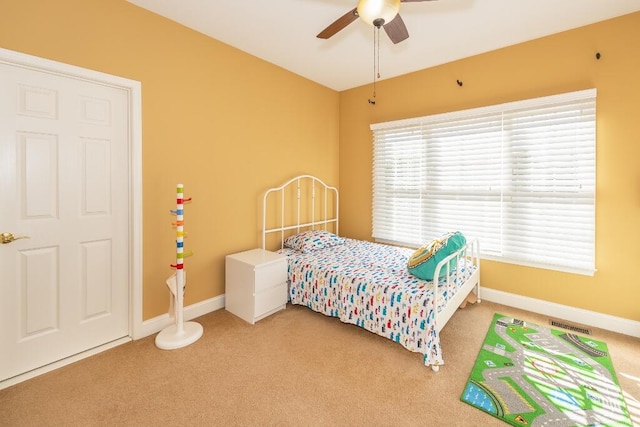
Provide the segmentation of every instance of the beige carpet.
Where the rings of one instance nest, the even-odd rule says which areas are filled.
[[[421,356],[383,338],[300,307],[292,306],[252,326],[221,309],[196,320],[204,326],[204,336],[194,344],[179,350],[165,351],[155,348],[153,336],[126,344],[0,391],[0,426],[141,426],[152,425],[175,426],[225,425],[330,426],[370,426],[395,425],[418,426],[502,426],[506,424],[460,401],[460,395],[493,315],[497,312],[542,324],[548,324],[549,318],[487,302],[460,309],[441,333],[441,339],[445,364],[437,374],[423,366]],[[640,416],[640,340],[595,329],[593,337],[607,343],[628,403],[637,423]]]

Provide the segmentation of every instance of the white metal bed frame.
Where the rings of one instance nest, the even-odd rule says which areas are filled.
[[[328,185],[318,178],[311,175],[299,175],[289,180],[281,186],[268,189],[263,196],[262,241],[262,248],[266,250],[266,235],[273,233],[280,233],[281,249],[287,232],[293,230],[298,233],[303,229],[322,229],[326,230],[329,224],[334,224],[335,230],[334,234],[338,235],[338,228],[339,196],[337,188]],[[281,202],[280,209],[280,226],[267,229],[267,205],[270,195],[280,191]],[[285,209],[286,189],[294,183],[296,186],[296,209],[295,222],[292,224],[285,224]],[[311,206],[310,213],[311,217],[310,221],[301,222],[301,200],[310,200]],[[323,189],[324,197],[319,201],[321,210],[323,211],[323,218],[316,220],[316,185]],[[331,213],[327,212],[329,197],[332,193],[335,198],[335,206]],[[307,194],[303,192],[305,187],[301,185],[306,179],[311,185],[311,194]]]
[[[475,288],[477,302],[481,302],[480,293],[480,270],[479,243],[477,239],[473,239],[467,243],[464,247],[440,261],[436,267],[433,280],[435,297],[434,300],[434,309],[436,304],[439,289],[440,275],[442,268],[446,269],[445,275],[448,298],[444,308],[439,312],[435,309],[436,317],[436,329],[439,333],[453,315],[457,309],[467,298],[470,293]],[[460,265],[460,260],[465,259],[470,260],[472,264],[476,267],[473,273],[457,291],[453,295],[451,287],[460,280],[460,271],[458,268],[452,275],[450,269],[450,261],[455,259],[454,265]]]
[[[335,234],[338,235],[338,228],[339,196],[337,188],[328,185],[318,178],[311,175],[298,175],[280,186],[268,189],[263,197],[262,240],[262,248],[266,250],[266,235],[274,233],[280,233],[280,248],[282,248],[288,232],[298,232],[309,229],[327,229],[328,224],[333,224],[335,228]],[[480,302],[480,270],[479,243],[476,238],[467,242],[464,247],[442,260],[436,267],[433,280],[434,286],[434,295],[433,300],[436,332],[440,332],[458,308],[475,288],[477,302]],[[267,228],[267,207],[269,196],[280,192],[280,215],[279,226]],[[466,259],[474,265],[475,269],[469,278],[453,294],[453,288],[460,280],[460,272],[458,268],[451,274],[450,261],[455,259],[454,265],[459,265],[460,259]],[[285,223],[286,192],[290,185],[296,185],[296,197],[295,220],[290,224]],[[439,285],[444,279],[447,290],[445,307],[439,312],[437,308]],[[320,209],[323,213],[322,218],[316,220],[316,185],[323,190],[324,196],[320,201]],[[301,219],[301,202],[310,200],[311,208],[310,213],[311,221]],[[331,194],[335,196],[335,205],[332,212],[328,212],[328,198]],[[440,273],[444,267],[446,275],[440,280]],[[439,366],[431,365],[433,371],[439,371]],[[303,191],[310,186],[310,195]],[[306,180],[310,181],[308,186],[302,185]]]

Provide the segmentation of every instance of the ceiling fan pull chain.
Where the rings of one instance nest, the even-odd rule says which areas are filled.
[[[369,104],[375,105],[376,101],[375,102],[376,94],[376,80],[380,77],[379,70],[379,34],[380,26],[374,26],[374,34],[373,40],[374,38],[373,49],[373,99],[368,99]]]
[[[373,27],[373,80],[373,97],[375,100],[376,94],[376,77],[377,73],[376,64],[376,46],[377,42],[376,37],[376,27]]]
[[[376,75],[377,79],[380,79],[380,40],[379,42],[380,34],[380,28],[382,27],[376,27],[376,34],[377,54],[377,70]]]

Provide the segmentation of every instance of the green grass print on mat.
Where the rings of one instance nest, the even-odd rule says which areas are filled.
[[[495,314],[460,400],[515,426],[538,425],[569,426],[600,426],[631,427],[632,423],[605,343],[589,338],[562,331],[543,327],[499,314]]]

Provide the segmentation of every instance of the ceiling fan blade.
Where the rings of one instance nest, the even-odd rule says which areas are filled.
[[[398,13],[395,18],[388,23],[383,26],[387,34],[393,43],[396,44],[408,38],[409,36],[408,31],[404,22]]]
[[[354,21],[358,19],[357,7],[353,9],[344,15],[336,20],[316,36],[322,39],[327,39],[331,37],[341,30]]]

